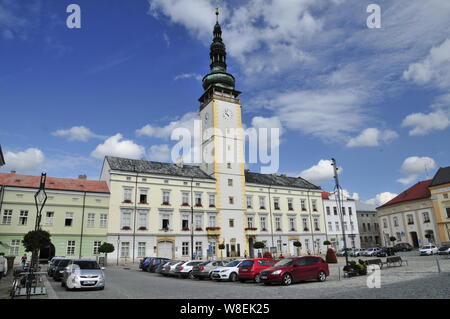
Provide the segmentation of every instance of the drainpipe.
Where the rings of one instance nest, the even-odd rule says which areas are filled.
[[[86,192],[84,192],[83,199],[82,217],[81,226],[80,243],[79,257],[81,260],[82,254],[82,250],[83,238],[84,224],[85,208]]]
[[[268,193],[269,197],[269,211],[270,213],[271,229],[272,247],[274,247],[274,239],[273,222],[272,208],[271,195],[270,191],[271,189],[271,185],[269,185],[269,189]]]
[[[193,183],[194,179],[192,176],[191,181],[191,221],[191,260],[194,260],[194,212],[193,205],[194,207],[193,190]]]
[[[135,188],[134,215],[133,233],[133,237],[132,256],[132,263],[134,263],[135,257],[135,246],[136,228],[136,224],[137,206],[137,193],[138,177],[139,173],[136,171],[136,167],[134,165],[134,170],[136,174],[135,184]]]

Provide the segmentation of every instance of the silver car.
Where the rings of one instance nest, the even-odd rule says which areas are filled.
[[[76,259],[70,261],[68,265],[65,269],[62,277],[61,286],[66,288],[66,290],[78,289],[85,288],[98,289],[102,290],[105,286],[105,276],[103,271],[104,267],[100,267],[95,260]]]
[[[218,267],[224,266],[226,263],[220,260],[216,260],[218,261],[207,261],[193,267],[192,270],[192,276],[193,278],[197,278],[201,280],[207,278],[211,279],[211,272]]]

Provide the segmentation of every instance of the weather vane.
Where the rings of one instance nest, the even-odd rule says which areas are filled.
[[[216,11],[216,22],[218,23],[219,12],[219,8],[217,6]]]

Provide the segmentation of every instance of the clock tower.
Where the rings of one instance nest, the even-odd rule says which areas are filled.
[[[244,148],[241,105],[239,97],[240,92],[235,89],[235,78],[227,72],[226,49],[222,39],[222,31],[217,19],[213,33],[213,41],[210,47],[210,73],[204,77],[202,83],[204,92],[200,98],[200,119],[202,123],[202,136],[201,147],[202,159],[200,168],[216,180],[216,207],[218,214],[217,218],[221,233],[219,241],[227,246],[223,254],[227,256],[244,256],[245,244],[245,212],[246,208],[245,193]]]

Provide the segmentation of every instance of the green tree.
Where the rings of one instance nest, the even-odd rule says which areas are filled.
[[[262,242],[256,242],[253,244],[253,248],[258,249],[258,250],[261,249],[265,248],[265,244]]]
[[[106,267],[107,259],[107,254],[110,253],[114,252],[115,248],[114,248],[113,244],[105,242],[99,247],[98,252],[100,253],[104,253],[105,255],[105,260],[104,262]]]
[[[302,246],[302,243],[300,241],[296,241],[292,244],[297,248],[297,255],[301,254],[299,252]]]
[[[392,243],[393,246],[395,244],[393,243],[397,240],[395,236],[392,236],[389,238]]]
[[[22,242],[25,248],[25,252],[31,252],[32,256],[31,265],[37,265],[38,261],[39,251],[43,248],[50,246],[51,242],[50,238],[51,236],[49,232],[42,230],[37,230],[35,231],[31,231],[24,235]]]

